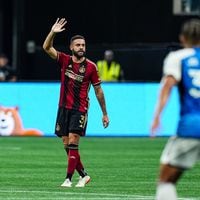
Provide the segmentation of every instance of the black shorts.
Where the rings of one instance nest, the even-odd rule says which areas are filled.
[[[64,107],[59,107],[57,115],[55,130],[55,133],[58,137],[67,136],[70,134],[68,133],[75,133],[81,136],[84,136],[85,134],[87,123],[87,113],[83,113],[79,111],[75,110],[67,109]]]

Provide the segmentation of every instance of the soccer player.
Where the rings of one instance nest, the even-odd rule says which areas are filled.
[[[164,149],[160,159],[161,165],[158,186],[157,184],[156,200],[177,200],[176,187],[176,183],[184,172],[188,169],[192,168],[195,163],[200,159],[200,19],[191,19],[183,24],[180,34],[180,40],[184,48],[168,54],[164,61],[162,84],[160,94],[151,129],[152,133],[154,133],[158,127],[161,113],[166,104],[173,86],[177,85],[179,89],[180,103],[180,118],[178,124],[176,136],[170,138]]]
[[[52,59],[56,60],[61,68],[61,82],[60,95],[59,106],[56,123],[55,132],[58,137],[62,137],[63,144],[66,151],[68,155],[68,165],[66,178],[64,182],[61,186],[66,187],[72,187],[72,177],[76,169],[81,177],[75,187],[84,187],[90,180],[90,178],[85,171],[79,155],[78,147],[80,138],[80,136],[84,136],[86,129],[87,120],[87,116],[89,101],[88,94],[91,84],[93,85],[95,92],[97,98],[101,108],[103,114],[102,121],[105,128],[109,126],[109,119],[107,113],[105,100],[103,91],[101,87],[101,81],[98,75],[97,68],[95,64],[85,57],[86,51],[86,47],[85,38],[80,35],[76,35],[71,38],[70,45],[70,49],[73,55],[66,55],[65,53],[57,51],[53,46],[54,38],[56,34],[65,30],[64,26],[65,26],[67,22],[64,18],[60,19],[58,18],[55,23],[52,27],[50,32],[47,36],[43,44],[43,47],[45,51]]]

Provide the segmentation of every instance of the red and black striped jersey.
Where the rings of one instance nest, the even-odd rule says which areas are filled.
[[[89,99],[88,95],[91,84],[94,86],[99,84],[102,82],[101,81],[99,77],[97,67],[94,63],[87,59],[86,59],[81,63],[77,63],[73,62],[71,56],[61,52],[58,52],[58,56],[57,60],[59,65],[61,68],[61,80],[60,95],[59,106],[63,106],[67,108],[68,109],[72,109],[77,110],[81,112],[87,112],[89,103]]]

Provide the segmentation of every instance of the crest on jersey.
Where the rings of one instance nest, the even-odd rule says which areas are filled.
[[[188,63],[189,67],[198,67],[199,65],[199,60],[197,58],[193,57],[189,59],[188,58]]]
[[[73,68],[72,67],[71,63],[70,65],[68,65],[69,68]]]
[[[83,66],[82,65],[79,69],[80,74],[81,73],[84,73],[85,71],[85,67]]]

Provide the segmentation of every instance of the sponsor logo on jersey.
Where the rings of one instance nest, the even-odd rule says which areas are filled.
[[[83,81],[84,76],[79,75],[73,72],[72,70],[66,69],[65,75],[69,77],[70,78],[71,78],[80,82],[84,82]]]

